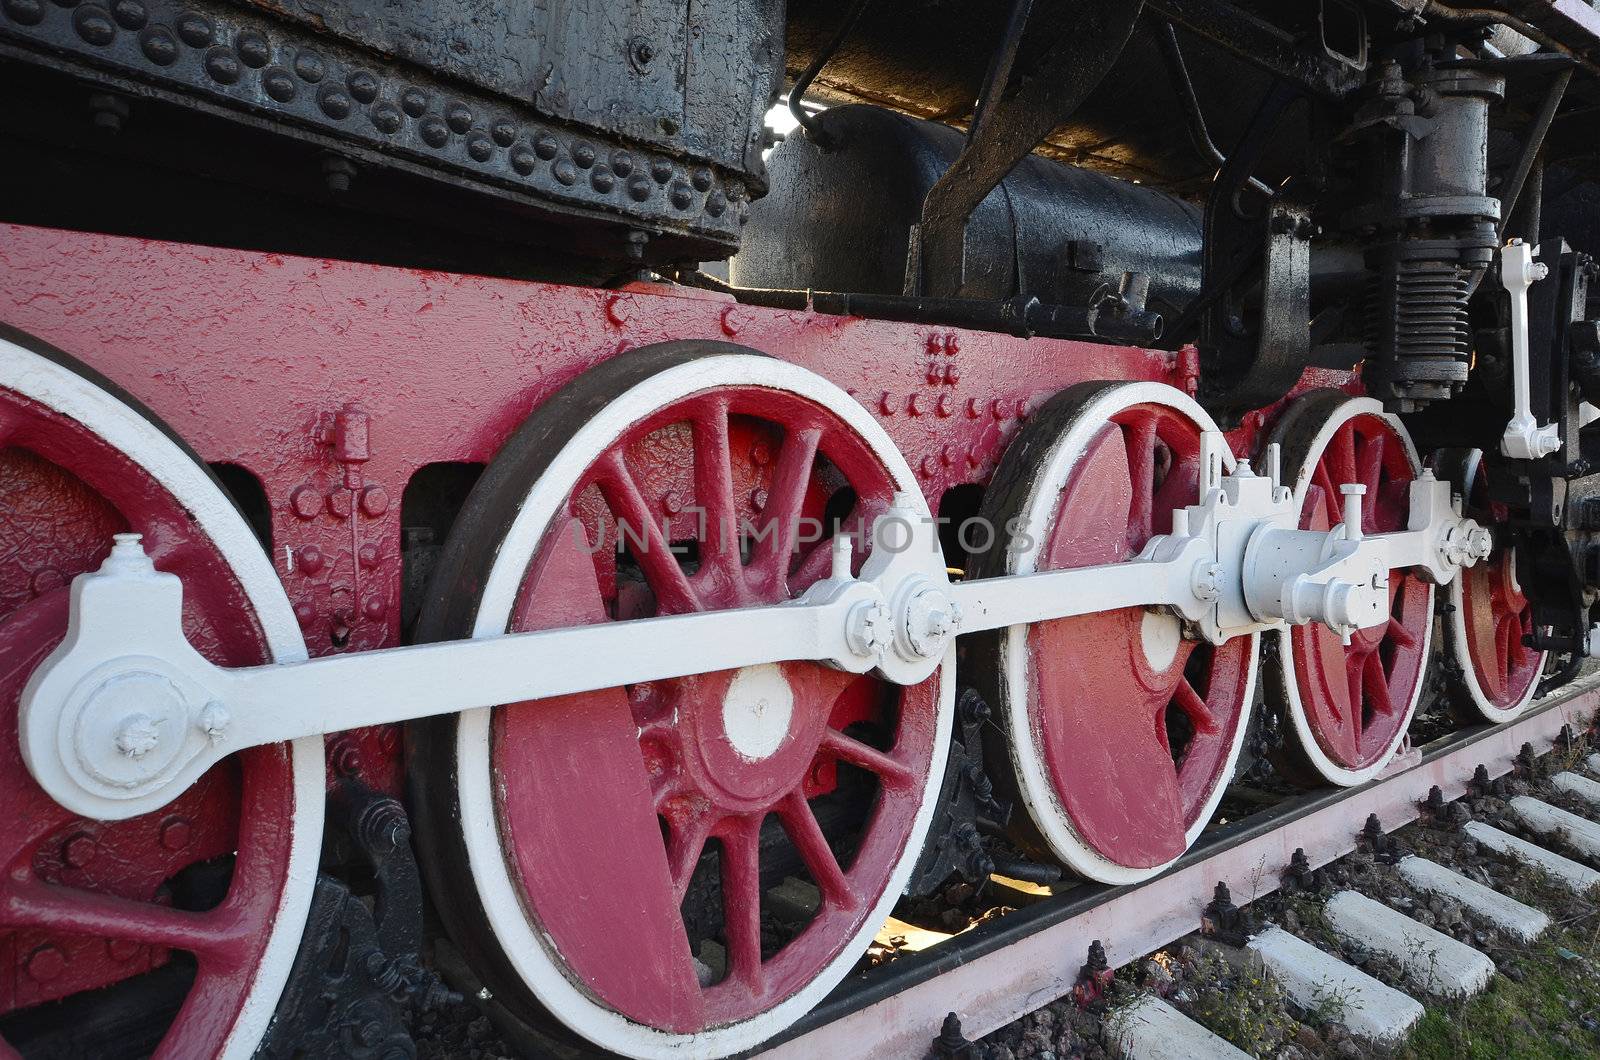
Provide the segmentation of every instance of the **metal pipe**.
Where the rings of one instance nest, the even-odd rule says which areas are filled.
[[[1573,67],[1568,67],[1556,75],[1529,130],[1528,138],[1502,199],[1501,217],[1497,234],[1502,240],[1505,236],[1506,229],[1526,181],[1533,169],[1544,139],[1552,123],[1573,74]],[[1539,233],[1535,230],[1525,234],[1530,243],[1538,243]]]
[[[802,101],[811,84],[854,28],[871,0],[856,0],[855,4],[828,44],[814,58],[810,64],[797,79],[789,94],[788,106],[797,123],[819,147],[828,147],[828,136],[815,121],[813,116],[805,112]]]
[[[1221,167],[1226,164],[1226,157],[1212,139],[1174,28],[1170,22],[1161,22],[1156,35],[1177,93],[1188,118],[1190,136],[1198,152]],[[1269,198],[1276,194],[1273,188],[1257,178],[1249,177],[1248,185]]]

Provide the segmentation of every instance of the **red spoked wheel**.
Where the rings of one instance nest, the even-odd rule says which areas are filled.
[[[1008,750],[990,750],[991,774],[1028,807],[1017,838],[1030,848],[1053,855],[1082,876],[1118,885],[1159,873],[1187,849],[1207,822],[1232,775],[1247,728],[1256,672],[1256,636],[1240,637],[1217,647],[1186,637],[1179,618],[1161,609],[1130,608],[1034,624],[974,639],[967,658],[1006,733]],[[1202,408],[1178,390],[1156,383],[1093,384],[1070,388],[1042,407],[1008,449],[987,492],[982,517],[1004,532],[970,565],[972,575],[989,576],[1123,562],[1136,556],[1152,536],[1170,532],[1173,509],[1198,502],[1201,431],[1217,429]]]
[[[5,869],[0,886],[0,1034],[14,1050],[61,1055],[251,1056],[267,1027],[302,935],[320,847],[324,793],[321,740],[257,749],[226,760],[160,812],[113,823],[82,819],[62,808],[37,787],[23,762],[16,738],[18,699],[29,676],[67,632],[69,581],[102,562],[116,533],[140,533],[158,568],[184,578],[184,631],[200,652],[222,665],[240,666],[305,655],[296,621],[266,556],[235,507],[201,464],[148,416],[63,356],[9,331],[0,336],[0,717],[0,852]]]
[[[478,711],[416,727],[409,742],[436,893],[450,929],[502,1001],[528,1021],[559,1024],[600,1047],[633,1056],[719,1056],[754,1046],[803,1014],[849,969],[902,890],[921,848],[946,754],[953,690],[950,658],[932,678],[910,689],[814,664],[765,665]],[[425,604],[419,637],[467,636],[789,601],[827,573],[834,523],[859,531],[916,481],[890,441],[851,398],[801,368],[720,343],[677,343],[630,352],[591,371],[532,414],[491,464],[458,519]]]
[[[1397,569],[1389,574],[1390,618],[1386,624],[1355,632],[1347,646],[1330,628],[1316,622],[1277,634],[1277,665],[1270,669],[1272,690],[1290,717],[1297,740],[1284,749],[1285,772],[1302,780],[1348,786],[1365,782],[1383,769],[1401,745],[1425,683],[1431,640],[1434,587],[1409,571]],[[1365,484],[1362,512],[1364,534],[1405,530],[1409,514],[1409,484],[1421,473],[1421,465],[1406,429],[1375,400],[1350,397],[1338,391],[1318,391],[1299,398],[1282,413],[1266,441],[1280,444],[1283,473],[1301,509],[1300,527],[1325,531],[1343,520],[1341,484]]]
[[[1533,701],[1548,654],[1528,646],[1523,639],[1534,632],[1532,608],[1517,579],[1514,549],[1502,538],[1487,560],[1462,570],[1448,588],[1450,607],[1445,624],[1447,646],[1455,666],[1450,668],[1452,683],[1471,705],[1477,717],[1495,724],[1518,717]],[[1493,506],[1489,503],[1478,450],[1451,450],[1435,454],[1433,461],[1437,474],[1450,481],[1464,499],[1465,514],[1490,527],[1496,522]]]

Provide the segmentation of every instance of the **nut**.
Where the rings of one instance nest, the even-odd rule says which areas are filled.
[[[159,741],[159,733],[154,720],[149,715],[142,713],[135,713],[124,718],[117,728],[114,739],[116,748],[122,756],[137,761],[156,748]]]
[[[892,617],[887,607],[880,602],[862,602],[852,608],[848,615],[846,633],[847,644],[854,653],[863,657],[876,657],[888,646],[892,637]]]

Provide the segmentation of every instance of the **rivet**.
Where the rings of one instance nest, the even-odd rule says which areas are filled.
[[[556,180],[561,184],[570,186],[577,181],[577,169],[569,160],[562,159],[554,164],[552,172]]]
[[[268,96],[281,103],[289,103],[295,96],[297,91],[293,77],[283,67],[272,67],[262,72],[262,85]]]
[[[265,36],[253,30],[243,30],[236,37],[235,45],[239,56],[246,65],[258,69],[265,66],[271,59],[271,47]]]
[[[879,413],[885,417],[894,415],[896,407],[896,403],[888,391],[883,391],[879,403]]]
[[[7,15],[18,24],[25,26],[35,26],[44,19],[44,6],[37,0],[5,0],[3,7]]]
[[[921,476],[926,478],[931,477],[935,474],[937,467],[935,459],[931,456],[925,456],[919,466],[919,472]]]
[[[943,465],[947,467],[953,466],[957,459],[958,453],[955,447],[951,445],[946,445],[942,447],[940,454],[940,460]]]
[[[290,505],[295,514],[303,519],[312,519],[322,510],[323,503],[321,495],[315,487],[308,485],[303,485],[294,489],[290,496]]]
[[[361,546],[357,554],[358,561],[363,568],[372,568],[378,565],[378,551],[375,545],[368,543]]]
[[[518,143],[512,147],[509,153],[509,157],[512,167],[518,174],[526,176],[532,173],[537,163],[537,157],[533,149],[525,144]]]
[[[737,335],[742,329],[742,321],[735,307],[729,306],[721,310],[720,319],[721,328],[725,335],[732,337]]]
[[[467,141],[467,152],[472,159],[479,162],[487,162],[494,154],[494,144],[489,137],[481,135],[475,135]]]
[[[706,192],[711,188],[713,181],[713,176],[710,170],[704,167],[696,167],[691,174],[691,181],[695,189],[701,192]]]
[[[942,379],[942,372],[940,366],[935,363],[930,363],[927,367],[925,373],[925,381],[931,385],[937,384]]]
[[[386,602],[381,596],[368,596],[362,604],[362,615],[369,621],[377,621],[383,618],[386,611]]]
[[[429,98],[427,94],[418,88],[412,87],[405,89],[401,95],[401,106],[405,113],[414,118],[418,118],[428,110]]]
[[[649,199],[653,192],[653,188],[649,180],[641,176],[632,178],[628,185],[629,197],[638,202],[643,202]]]
[[[213,28],[209,20],[197,12],[185,12],[176,19],[177,34],[182,41],[193,47],[203,47],[212,43]]]
[[[559,143],[556,138],[548,134],[542,134],[535,139],[533,147],[535,152],[539,158],[548,161],[553,160],[559,152]]]
[[[445,119],[450,129],[459,134],[463,134],[471,129],[473,122],[473,116],[471,110],[464,104],[458,101],[452,101],[445,106]]]
[[[752,507],[757,511],[763,511],[767,504],[769,499],[769,495],[767,490],[761,488],[757,488],[752,491],[750,499]]]
[[[517,130],[515,125],[508,121],[502,120],[494,123],[491,131],[491,135],[495,143],[501,147],[508,147],[516,140]]]
[[[571,146],[571,155],[574,162],[578,167],[586,169],[594,165],[597,159],[597,153],[595,147],[588,142],[580,141]]]
[[[727,200],[723,192],[717,191],[708,195],[704,208],[706,213],[713,217],[720,217],[727,209]]]
[[[307,545],[298,550],[295,554],[295,562],[299,569],[307,575],[315,575],[325,567],[325,558],[320,549],[315,545]]]
[[[674,181],[670,189],[669,200],[675,208],[682,210],[688,209],[693,203],[693,191],[689,185],[682,181]]]
[[[936,408],[936,414],[940,417],[948,417],[954,413],[954,402],[952,398],[948,393],[940,394]]]
[[[319,107],[327,116],[335,120],[343,120],[352,112],[354,105],[350,96],[342,90],[334,86],[330,85],[323,88],[318,97]]]
[[[749,454],[750,461],[757,466],[765,466],[771,462],[771,449],[764,443],[759,441],[752,444]]]
[[[379,90],[379,83],[376,77],[371,72],[364,70],[357,70],[347,75],[346,84],[351,96],[360,103],[368,104],[376,100]]]
[[[974,469],[980,466],[982,461],[980,456],[976,447],[968,447],[966,451],[966,460],[969,466]]]
[[[171,816],[162,823],[159,834],[161,846],[169,851],[178,851],[188,847],[192,837],[192,827],[187,818],[180,816]]]
[[[341,488],[337,488],[326,494],[326,506],[329,513],[342,520],[350,517],[352,509],[350,493],[346,490]]]
[[[592,187],[598,192],[604,194],[611,192],[615,186],[616,180],[608,166],[602,164],[594,167],[591,172],[590,181]]]
[[[1011,407],[1009,402],[1003,398],[995,398],[991,405],[991,410],[993,417],[997,420],[1002,420],[1009,417]]]
[[[957,335],[951,333],[946,336],[946,342],[945,351],[948,355],[953,356],[959,352],[960,348],[959,340]]]
[[[124,939],[113,939],[107,941],[107,953],[113,960],[124,963],[130,961],[139,954],[141,947],[139,943]]]
[[[682,501],[678,494],[673,491],[669,491],[661,497],[661,505],[664,511],[670,515],[675,515],[681,512],[683,506]]]
[[[667,159],[657,158],[651,162],[651,175],[658,184],[666,184],[671,178],[673,174],[672,164]]]
[[[626,150],[617,150],[612,152],[610,160],[612,170],[617,176],[625,178],[633,172],[634,162],[632,155]]]
[[[29,977],[38,982],[47,982],[56,978],[65,970],[67,959],[63,951],[55,945],[46,944],[35,948],[26,960],[25,970]]]
[[[750,216],[750,208],[748,203],[744,201],[740,201],[737,205],[736,212],[737,221],[741,226],[747,224]]]
[[[127,30],[138,30],[143,28],[147,21],[147,13],[145,7],[137,0],[113,0],[110,10],[113,17],[118,24]]]
[[[317,52],[310,50],[302,50],[296,55],[293,65],[294,72],[303,80],[309,83],[316,83],[321,81],[326,73],[326,67],[323,59]]]
[[[616,327],[625,327],[629,320],[629,304],[621,295],[613,294],[606,297],[604,305],[605,311],[608,321]]]
[[[94,93],[88,100],[93,124],[98,128],[113,134],[120,132],[130,114],[128,103],[118,95],[111,93]]]
[[[961,377],[960,370],[956,364],[950,363],[945,366],[944,376],[945,382],[952,385],[958,383]]]
[[[92,45],[101,46],[109,45],[116,37],[116,26],[108,11],[96,5],[85,5],[75,12],[73,18],[74,26],[80,37]]]
[[[86,833],[77,833],[67,839],[62,846],[62,858],[65,863],[74,868],[82,869],[93,861],[98,851],[98,846],[94,838]]]
[[[910,415],[917,416],[922,413],[922,408],[920,395],[916,393],[912,393],[908,398],[907,405],[907,410]]]
[[[419,125],[419,133],[424,142],[428,145],[435,148],[442,148],[447,142],[449,138],[449,131],[444,121],[435,115],[423,119]]]
[[[362,489],[360,503],[362,512],[369,517],[375,518],[383,515],[389,507],[389,498],[385,488],[377,485],[369,485]]]
[[[315,618],[315,610],[311,603],[302,601],[294,605],[294,610],[298,623],[303,626],[310,626],[313,622]]]
[[[372,123],[379,131],[391,134],[397,132],[403,124],[403,116],[399,108],[388,102],[382,102],[373,107],[370,113],[370,119]]]
[[[744,184],[738,180],[728,180],[725,185],[727,197],[732,201],[738,202],[743,200],[746,194],[746,190]]]
[[[238,81],[242,73],[242,66],[237,56],[226,46],[215,46],[207,52],[203,65],[207,73],[217,82],[224,85],[232,85]]]
[[[982,405],[979,399],[975,398],[969,398],[966,404],[966,412],[968,417],[975,419],[979,418],[983,415]]]
[[[1028,399],[1018,399],[1015,410],[1015,417],[1018,421],[1025,419],[1029,412]]]

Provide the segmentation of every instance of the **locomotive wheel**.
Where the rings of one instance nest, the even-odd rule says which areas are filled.
[[[1399,749],[1423,689],[1430,649],[1434,587],[1414,574],[1396,569],[1390,576],[1390,618],[1387,624],[1354,633],[1348,646],[1327,626],[1315,623],[1275,634],[1277,651],[1268,687],[1290,717],[1297,740],[1285,748],[1280,763],[1291,778],[1350,787],[1376,775]],[[1405,530],[1409,512],[1409,483],[1421,473],[1421,464],[1405,427],[1375,400],[1328,390],[1309,393],[1288,406],[1266,440],[1280,444],[1284,480],[1292,485],[1302,528],[1326,530],[1343,520],[1341,484],[1362,482],[1367,488],[1362,507],[1364,534]]]
[[[297,951],[316,874],[324,801],[323,745],[317,738],[244,752],[216,766],[170,805],[149,815],[109,823],[78,818],[38,788],[23,764],[16,736],[18,699],[29,676],[67,632],[70,579],[100,565],[116,532],[138,532],[158,568],[184,578],[184,630],[199,651],[220,665],[241,666],[306,656],[298,625],[267,557],[238,511],[203,465],[148,414],[63,355],[6,328],[0,330],[0,640],[0,800],[6,809],[0,828],[0,952],[9,963],[0,993],[0,1033],[14,1049],[65,1055],[251,1056],[264,1032]]]
[[[1525,645],[1522,638],[1533,632],[1532,609],[1517,580],[1514,550],[1508,542],[1499,541],[1487,560],[1462,570],[1448,587],[1450,609],[1444,623],[1447,648],[1454,666],[1449,668],[1452,684],[1472,706],[1477,720],[1499,723],[1519,716],[1533,700],[1548,654]],[[1435,472],[1451,481],[1464,500],[1466,514],[1491,527],[1495,524],[1481,470],[1481,454],[1476,450],[1449,450],[1434,455]]]
[[[1186,638],[1178,617],[1158,609],[1130,608],[1010,628],[973,639],[967,657],[1007,737],[1004,748],[985,745],[993,778],[1029,809],[1017,838],[1030,850],[1053,855],[1082,876],[1113,884],[1133,883],[1160,872],[1186,850],[1208,821],[1233,773],[1247,729],[1256,673],[1257,639],[1253,634],[1216,647]],[[971,574],[981,577],[1120,562],[1134,558],[1153,535],[1170,532],[1172,509],[1197,502],[1201,431],[1217,428],[1190,397],[1157,383],[1092,383],[1069,388],[1043,406],[1008,448],[985,498],[983,515],[997,531],[996,541],[972,562]]]
[[[558,1024],[595,1045],[632,1056],[723,1055],[754,1046],[803,1015],[848,971],[905,886],[932,814],[953,715],[953,650],[934,677],[910,689],[808,663],[768,665],[481,710],[414,726],[407,741],[436,902],[456,940],[508,1009],[535,1024]],[[829,571],[829,540],[806,540],[808,529],[841,517],[853,531],[868,527],[899,490],[921,497],[903,457],[854,400],[808,371],[724,343],[672,343],[629,352],[590,371],[532,413],[491,463],[459,515],[429,589],[417,637],[433,639],[766,604],[792,599]],[[774,905],[770,890],[788,879],[811,915]],[[730,530],[748,523],[758,534],[747,550]]]

